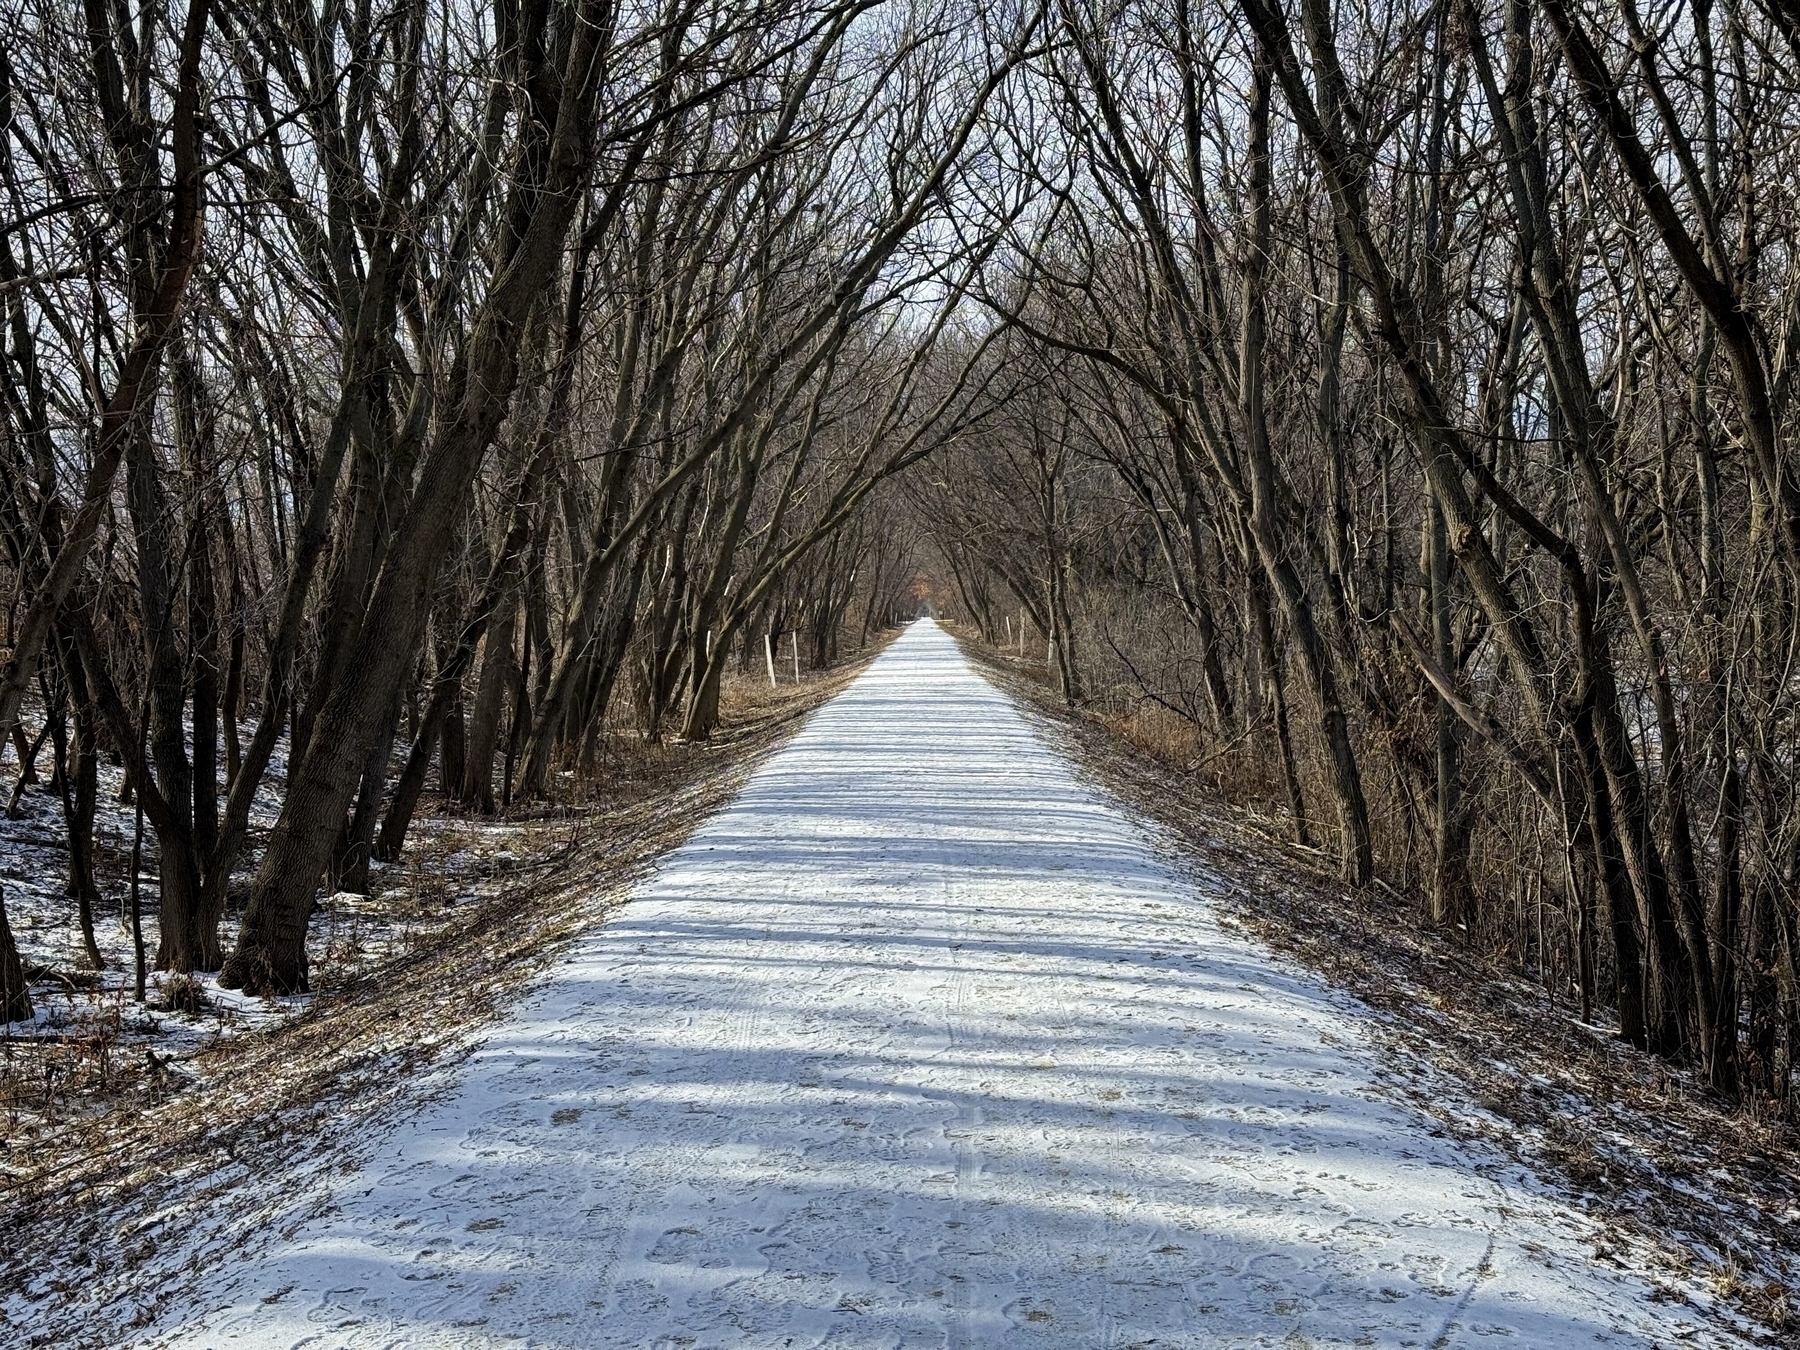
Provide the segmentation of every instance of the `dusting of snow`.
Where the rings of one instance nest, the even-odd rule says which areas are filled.
[[[49,745],[35,759],[39,782],[21,791],[14,817],[0,817],[0,877],[8,919],[32,980],[33,1020],[8,1028],[14,1037],[69,1037],[104,1032],[131,1047],[148,1046],[172,1060],[184,1060],[211,1040],[261,1026],[302,1007],[304,999],[259,999],[219,989],[213,975],[195,976],[201,1007],[193,1012],[167,1007],[167,976],[149,969],[145,1003],[134,1002],[135,946],[128,905],[135,808],[124,800],[123,766],[104,757],[99,762],[94,832],[94,874],[101,895],[94,905],[95,939],[105,965],[96,973],[88,966],[75,914],[76,902],[64,893],[68,875],[67,829],[55,785]],[[154,831],[145,821],[140,872],[140,916],[147,963],[153,967],[158,941],[159,886]],[[277,749],[253,799],[249,829],[257,840],[272,826],[279,811],[287,767],[284,747]],[[0,753],[0,779],[11,783],[20,769],[9,743]],[[235,939],[240,908],[233,904],[220,928],[227,947]],[[229,786],[220,772],[220,799]],[[255,728],[240,728],[246,741]],[[253,851],[242,866],[254,865]]]
[[[8,920],[31,978],[33,1018],[7,1028],[15,1039],[52,1041],[102,1032],[129,1049],[148,1049],[185,1071],[198,1050],[217,1040],[268,1026],[307,1008],[313,996],[261,997],[219,987],[216,973],[200,972],[191,977],[199,1006],[187,1010],[169,1007],[170,975],[153,969],[158,940],[159,886],[154,831],[144,823],[139,910],[148,965],[145,1003],[134,1002],[136,958],[128,902],[135,808],[123,802],[124,772],[117,763],[100,762],[94,832],[95,878],[102,895],[94,907],[95,937],[105,966],[94,973],[86,961],[72,899],[63,894],[68,873],[67,835],[46,746],[35,764],[41,781],[21,793],[14,818],[0,816],[0,878]],[[501,890],[529,832],[517,823],[422,814],[409,831],[409,860],[396,864],[370,863],[374,896],[340,891],[318,902],[309,924],[307,943],[314,987],[331,987],[404,951],[417,932],[445,919],[452,908]],[[233,876],[246,881],[279,814],[288,768],[283,739],[253,797],[249,842]],[[236,942],[244,895],[235,890],[219,928],[224,951]],[[16,779],[19,765],[9,742],[0,745],[0,780]],[[220,799],[230,785],[220,769]],[[240,732],[247,742],[255,728],[246,724]]]
[[[739,799],[669,857],[611,922],[590,933],[469,1059],[439,1073],[434,1100],[344,1168],[249,1180],[231,1203],[258,1215],[237,1259],[196,1280],[176,1242],[158,1249],[170,1294],[143,1340],[160,1346],[1244,1347],[1738,1344],[1628,1273],[1596,1260],[1606,1236],[1578,1206],[1499,1156],[1453,1140],[1383,1087],[1366,1011],[1218,920],[1211,903],[1161,859],[1154,839],[1076,777],[1009,699],[974,674],[943,630],[921,621],[752,777]],[[260,1217],[273,1196],[292,1221]]]

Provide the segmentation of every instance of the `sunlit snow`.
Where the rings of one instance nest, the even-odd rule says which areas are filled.
[[[948,636],[927,620],[916,625],[753,777],[738,801],[698,833],[445,1081],[439,1098],[332,1183],[331,1210],[195,1288],[152,1334],[164,1345],[649,1347],[1648,1346],[1676,1335],[1681,1312],[1649,1303],[1640,1280],[1587,1260],[1600,1233],[1578,1209],[1496,1158],[1473,1155],[1377,1086],[1365,1012],[1248,940],[1226,931],[1121,810],[1081,784],[1012,703],[971,671]]]

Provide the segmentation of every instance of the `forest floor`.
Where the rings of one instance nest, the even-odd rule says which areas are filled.
[[[727,678],[720,731],[707,743],[649,743],[631,733],[609,738],[603,765],[566,789],[557,807],[519,807],[493,818],[456,814],[428,795],[399,865],[375,868],[372,897],[338,893],[321,902],[310,929],[311,994],[264,1000],[218,989],[216,979],[149,975],[145,1003],[134,1002],[134,944],[125,906],[134,810],[119,804],[120,770],[102,764],[96,871],[109,900],[95,922],[105,969],[88,967],[61,884],[68,864],[59,807],[46,782],[22,793],[16,818],[0,818],[0,882],[32,986],[36,1017],[0,1039],[0,1345],[109,1345],[152,1316],[170,1269],[157,1255],[168,1247],[190,1271],[232,1249],[221,1226],[280,1202],[266,1190],[268,1180],[328,1166],[334,1149],[407,1108],[428,1065],[454,1063],[519,988],[552,964],[574,936],[606,918],[654,861],[735,796],[752,764],[797,730],[808,713],[841,690],[877,649],[774,689],[759,676]],[[276,815],[285,757],[278,754],[251,823],[257,844]],[[143,926],[152,959],[155,951],[155,867],[146,841]],[[226,945],[234,939],[241,897],[221,927]]]
[[[947,633],[916,624],[618,904],[614,899],[524,900],[397,1002],[412,973],[402,959],[357,1003],[209,1051],[236,1059],[205,1096],[214,1119],[182,1154],[158,1158],[155,1132],[137,1135],[155,1169],[129,1213],[93,1187],[92,1222],[8,1242],[36,1271],[4,1304],[12,1327],[56,1345],[1067,1347],[1608,1346],[1746,1346],[1771,1338],[1705,1262],[1659,1264],[1667,1250],[1545,1148],[1520,1148],[1465,1065],[1458,1015],[1416,1044],[1397,1013],[1323,979],[1242,890],[1296,891],[1304,870],[1217,827],[1170,832],[1118,796],[1157,791],[1146,770],[1092,749],[1100,730],[1036,715],[973,670]],[[435,1025],[516,986],[525,973],[538,980],[478,1037]],[[309,1092],[285,1087],[281,1042],[339,1067]],[[579,892],[585,858],[616,838],[595,824],[560,885]],[[1554,1069],[1542,1076],[1551,1111],[1581,1109]],[[334,1024],[362,1050],[307,1046]],[[440,1035],[462,1050],[416,1070]]]
[[[1367,1030],[1382,1052],[1382,1079],[1454,1137],[1495,1148],[1567,1194],[1600,1224],[1593,1259],[1640,1272],[1673,1309],[1681,1305],[1751,1330],[1771,1344],[1792,1345],[1800,1334],[1800,1130],[1771,1111],[1724,1102],[1692,1074],[1624,1045],[1598,1011],[1586,1022],[1571,997],[1533,982],[1500,954],[1472,950],[1420,922],[1421,906],[1384,885],[1349,890],[1336,878],[1333,858],[1279,838],[1286,824],[1228,804],[1185,767],[1134,741],[1125,726],[1063,706],[1041,664],[965,639],[963,649],[990,677],[1042,716],[1057,745],[1097,782],[1168,832],[1178,865],[1217,906],[1225,926],[1251,934],[1359,999],[1372,1013]]]

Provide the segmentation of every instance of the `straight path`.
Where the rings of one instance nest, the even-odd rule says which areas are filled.
[[[974,674],[942,629],[920,621],[753,776],[737,802],[698,832],[457,1070],[456,1085],[334,1185],[334,1209],[194,1293],[206,1314],[159,1338],[171,1346],[1020,1347],[1652,1346],[1685,1334],[1637,1281],[1589,1263],[1591,1221],[1493,1159],[1473,1158],[1375,1087],[1365,1012],[1229,932],[1118,808],[1081,784],[1010,700]]]

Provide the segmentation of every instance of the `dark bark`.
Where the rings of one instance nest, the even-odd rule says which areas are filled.
[[[1648,1017],[1636,900],[1617,832],[1590,701],[1577,708],[1570,722],[1580,763],[1585,810],[1584,827],[1607,900],[1617,986],[1616,995],[1621,1038],[1641,1048],[1649,1048],[1652,1034]]]
[[[372,894],[370,866],[375,842],[375,832],[394,741],[400,721],[401,707],[398,695],[370,750],[364,764],[354,810],[346,825],[336,861],[335,889],[362,895]]]
[[[6,916],[4,904],[0,902],[0,1024],[27,1021],[33,1016],[34,1009],[20,956]]]
[[[470,712],[464,770],[458,795],[463,802],[484,814],[492,814],[496,808],[494,773],[506,693],[516,676],[514,636],[517,625],[517,595],[510,585],[500,603],[495,607],[487,625],[476,696]]]
[[[380,861],[398,861],[434,750],[442,741],[441,784],[447,797],[465,781],[465,730],[461,710],[461,683],[484,632],[491,631],[493,619],[509,595],[518,560],[530,543],[538,498],[550,460],[550,442],[544,442],[511,493],[513,508],[508,531],[492,560],[480,594],[463,621],[455,645],[438,651],[439,668],[416,734],[372,855]],[[528,608],[527,641],[533,630]],[[540,595],[532,602],[541,610]],[[541,613],[535,622],[546,623]]]
[[[97,944],[94,926],[94,906],[100,897],[94,875],[94,828],[96,812],[98,756],[96,716],[74,645],[66,636],[58,645],[71,712],[72,736],[60,792],[67,834],[69,863],[65,894],[75,901],[84,950],[92,969],[104,969],[105,963]]]
[[[449,385],[460,393],[435,430],[414,494],[395,530],[361,626],[362,635],[325,701],[258,872],[237,945],[220,976],[225,985],[275,993],[307,988],[306,926],[321,877],[382,719],[390,713],[424,631],[427,598],[464,512],[475,474],[507,411],[519,369],[519,343],[525,321],[556,275],[563,244],[586,180],[599,67],[597,44],[605,30],[588,2],[574,15],[566,54],[558,54],[562,85],[555,106],[535,109],[547,141],[523,161],[510,206],[518,228],[478,310]]]
[[[27,738],[22,724],[15,722],[12,728],[12,743],[20,765],[17,783],[22,786],[36,785],[39,781],[35,766],[36,756],[43,742],[42,734],[34,740]]]
[[[190,0],[183,28],[170,126],[173,155],[173,186],[163,238],[167,243],[152,281],[141,289],[135,308],[132,342],[119,366],[112,394],[101,409],[95,436],[95,453],[85,478],[81,503],[59,532],[60,541],[53,560],[17,623],[12,650],[0,681],[0,728],[9,736],[58,611],[74,586],[111,503],[113,483],[142,415],[144,401],[153,396],[155,372],[200,254],[204,225],[201,138],[201,59],[210,6],[209,0]],[[97,0],[89,0],[87,11],[101,88],[112,91],[123,83],[106,36],[110,19]],[[122,110],[111,117],[116,126],[127,120]],[[154,169],[145,169],[145,186],[154,181]]]
[[[445,695],[443,712],[437,724],[437,738],[439,742],[439,791],[447,800],[454,800],[464,776],[466,761],[466,721],[463,708],[461,687],[459,683]]]
[[[1253,575],[1248,582],[1248,602],[1253,618],[1263,677],[1263,691],[1267,695],[1293,834],[1297,844],[1311,846],[1311,834],[1291,736],[1285,685],[1279,651],[1261,580]]]

